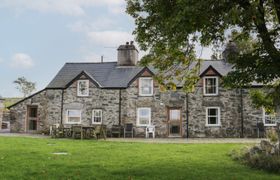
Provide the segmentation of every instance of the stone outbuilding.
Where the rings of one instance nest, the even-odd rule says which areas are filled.
[[[10,107],[11,119],[11,132],[39,132],[49,129],[50,125],[58,123],[64,124],[65,126],[75,124],[90,125],[105,124],[109,130],[112,125],[123,125],[128,123],[132,123],[134,127],[136,137],[144,137],[145,128],[154,124],[156,137],[256,137],[258,133],[257,126],[257,122],[264,124],[265,129],[274,128],[276,124],[273,118],[262,109],[256,109],[253,107],[248,93],[250,89],[224,89],[222,82],[222,77],[232,70],[232,66],[222,60],[203,60],[200,69],[200,80],[197,84],[194,92],[186,94],[178,84],[177,91],[168,91],[162,92],[153,77],[156,70],[149,67],[143,67],[138,64],[138,52],[134,45],[128,43],[118,48],[118,60],[114,62],[86,63],[66,63],[46,88],[18,102]],[[261,88],[261,85],[253,84],[251,88]]]

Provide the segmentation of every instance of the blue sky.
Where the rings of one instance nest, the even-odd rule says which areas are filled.
[[[27,79],[36,83],[37,90],[43,89],[51,80],[56,74],[65,62],[99,62],[102,54],[104,57],[104,61],[116,61],[117,46],[133,39],[132,32],[134,28],[134,22],[132,18],[125,13],[125,0],[0,0],[0,95],[4,97],[19,97],[21,95],[12,82],[20,76],[25,76]],[[209,58],[211,52],[210,49],[204,48],[202,58]],[[139,56],[143,56],[146,52],[141,52]]]

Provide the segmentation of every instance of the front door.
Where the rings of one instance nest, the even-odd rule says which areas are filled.
[[[169,108],[168,111],[168,133],[169,137],[181,137],[181,109],[179,108]]]
[[[37,130],[38,122],[38,107],[36,106],[28,106],[28,110],[27,121],[28,125],[27,123],[28,130],[34,131],[32,130]]]

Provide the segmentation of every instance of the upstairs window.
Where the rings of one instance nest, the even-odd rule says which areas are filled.
[[[206,110],[206,126],[220,126],[220,108],[218,107],[207,107]]]
[[[149,126],[151,122],[151,108],[138,108],[137,117],[137,126]]]
[[[80,124],[81,122],[81,110],[67,110],[66,119],[66,123],[69,124]]]
[[[141,77],[143,78],[139,78],[139,95],[142,96],[152,96],[153,94],[153,79],[149,77]]]
[[[102,110],[100,109],[94,109],[92,112],[92,124],[102,124]]]
[[[78,80],[77,91],[77,95],[80,96],[88,96],[89,94],[89,80]]]
[[[203,89],[204,95],[211,96],[219,95],[218,94],[218,77],[213,77],[214,76],[210,77],[204,77],[203,80]]]
[[[276,123],[276,115],[275,113],[266,111],[264,107],[263,109],[263,120],[264,126],[274,126],[278,125]]]

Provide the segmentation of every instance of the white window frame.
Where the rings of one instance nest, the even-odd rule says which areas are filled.
[[[137,108],[137,120],[136,125],[139,126],[150,126],[151,124],[151,108],[147,107],[140,107],[142,108]],[[140,120],[139,122],[140,116],[140,111],[143,110],[148,110],[149,112],[149,118],[148,116],[149,120],[149,123],[147,124],[140,124]]]
[[[221,116],[220,113],[220,107],[206,107],[206,126],[209,127],[214,127],[221,126],[221,122],[220,117]],[[217,115],[217,124],[209,124],[208,121],[208,116],[209,118],[208,114],[208,110],[211,109],[217,109],[218,114]]]
[[[203,79],[203,94],[206,96],[217,96],[218,95],[219,85],[219,80],[218,76],[204,76]],[[206,79],[216,79],[216,93],[206,93]]]
[[[140,77],[139,80],[139,95],[142,96],[153,96],[153,91],[154,87],[153,86],[153,78],[151,77]],[[151,80],[151,93],[149,94],[143,94],[142,91],[142,87],[141,89],[142,84],[142,80],[146,80],[145,79]]]
[[[92,112],[92,124],[102,124],[103,120],[103,113],[102,109],[93,109]],[[96,111],[100,111],[101,113],[101,121],[99,122],[94,122],[95,113],[94,112]]]
[[[67,109],[66,112],[66,124],[81,124],[82,114],[82,110],[78,109]],[[69,115],[68,117],[69,111],[80,111],[80,114],[79,112],[80,116],[73,116],[76,117],[80,117],[80,121],[78,122],[69,122]]]
[[[273,117],[273,115],[266,114],[265,108],[262,108],[263,114],[263,119],[262,117],[264,126],[277,126],[276,117],[274,117],[275,119],[275,123],[272,124],[266,123],[265,118],[268,117]]]
[[[89,80],[78,80],[77,83],[77,96],[84,97],[89,96]],[[80,83],[78,82],[86,82],[87,93],[85,94],[80,94]]]

